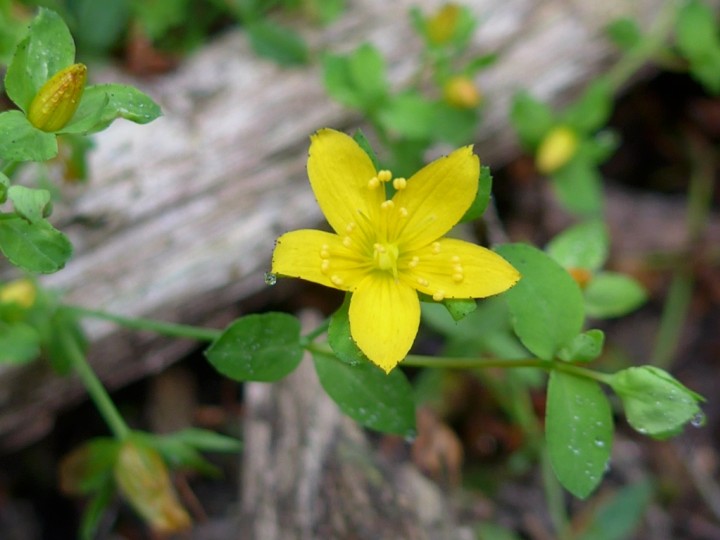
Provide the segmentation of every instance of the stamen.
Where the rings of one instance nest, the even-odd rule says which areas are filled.
[[[394,202],[391,200],[387,200],[380,204],[382,210],[388,210],[394,208]]]
[[[350,236],[345,236],[342,241],[342,242],[344,246],[349,248],[351,246],[352,242],[352,240]]]
[[[452,278],[455,283],[461,283],[464,279],[464,275],[460,272],[458,272],[453,274]]]
[[[419,257],[417,256],[413,256],[411,260],[408,264],[409,267],[412,268],[416,268],[419,263]]]
[[[330,260],[328,259],[324,259],[321,263],[321,272],[326,275],[330,267]]]
[[[378,188],[380,184],[380,180],[376,177],[372,177],[368,182],[368,188],[372,190]]]
[[[435,292],[432,297],[434,301],[438,302],[442,301],[445,297],[445,294],[443,290],[438,290],[440,291]]]
[[[343,280],[340,276],[336,275],[332,275],[330,279],[330,280],[333,284],[337,286],[341,286],[343,284]]]
[[[453,271],[456,273],[463,273],[463,269],[462,265],[458,264],[455,264],[453,267]]]
[[[320,257],[324,259],[328,259],[330,256],[329,250],[329,246],[326,244],[321,245]]]
[[[459,263],[460,261],[460,257],[456,255],[453,255],[451,258],[451,262],[454,263]]]
[[[381,170],[380,172],[379,170],[377,177],[380,182],[387,182],[391,180],[392,178],[392,173],[388,170]]]
[[[432,252],[435,254],[439,254],[441,251],[441,246],[439,242],[434,242],[432,245]]]
[[[381,254],[386,252],[386,251],[385,247],[381,244],[379,243],[375,243],[373,247],[376,252]]]
[[[427,287],[429,284],[428,280],[424,279],[426,278],[419,277],[417,280],[418,284],[424,287]]]
[[[398,211],[401,218],[405,218],[407,217],[409,213],[406,207],[400,207]]]
[[[405,189],[407,185],[407,180],[404,178],[400,177],[393,179],[393,187],[397,190],[399,191]]]

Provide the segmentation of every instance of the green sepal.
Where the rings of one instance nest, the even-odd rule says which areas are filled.
[[[465,222],[479,218],[483,215],[489,204],[491,195],[493,178],[489,166],[481,166],[478,187],[478,191],[473,202],[460,221]]]
[[[349,320],[349,306],[351,299],[351,294],[347,292],[343,304],[333,314],[330,318],[328,330],[328,343],[338,359],[351,365],[370,362],[366,355],[361,351],[352,337]]]

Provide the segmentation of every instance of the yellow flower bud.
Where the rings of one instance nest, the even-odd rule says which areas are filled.
[[[554,128],[544,137],[539,146],[536,153],[536,165],[538,170],[543,174],[550,174],[556,171],[568,162],[575,154],[579,141],[576,133],[568,127],[563,126],[559,126]]]
[[[87,69],[85,65],[78,63],[64,68],[51,77],[38,92],[31,103],[27,113],[27,117],[31,124],[42,131],[53,132],[60,130],[71,120],[77,109],[85,87],[87,76]]]
[[[582,268],[571,268],[567,270],[570,275],[573,279],[580,287],[581,289],[585,289],[588,284],[592,279],[592,274],[589,270]]]
[[[191,518],[178,500],[166,466],[161,456],[153,449],[130,440],[122,444],[114,469],[114,476],[120,491],[124,497],[151,527],[155,531],[161,533],[172,533],[187,529],[191,524]]]
[[[442,45],[448,43],[452,38],[456,31],[461,9],[459,5],[452,3],[446,3],[436,13],[427,19],[426,24],[428,38],[430,42],[436,45]]]
[[[463,76],[454,76],[445,84],[444,91],[444,97],[447,103],[458,108],[471,109],[476,107],[480,104],[482,97],[474,83],[470,78]]]
[[[24,308],[31,308],[35,302],[37,295],[37,291],[34,283],[29,279],[19,279],[8,283],[0,287],[0,304],[8,304],[12,303]]]

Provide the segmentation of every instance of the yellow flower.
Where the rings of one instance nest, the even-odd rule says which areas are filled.
[[[446,3],[431,16],[426,20],[428,38],[434,44],[439,45],[443,45],[449,42],[453,37],[457,29],[461,13],[461,7],[453,3]]]
[[[556,171],[566,164],[575,154],[578,146],[578,137],[576,133],[568,127],[563,126],[559,126],[552,129],[542,140],[536,152],[536,165],[538,170],[543,174],[550,174]]]
[[[448,298],[472,298],[485,297],[505,291],[519,281],[519,273],[501,257],[488,249],[464,241],[442,237],[460,220],[475,198],[478,187],[479,161],[470,147],[464,147],[426,166],[409,179],[394,178],[389,171],[376,171],[369,157],[350,136],[326,128],[312,136],[308,162],[308,175],[317,200],[335,234],[314,230],[300,230],[287,233],[279,238],[273,256],[272,271],[280,275],[296,277],[352,293],[349,309],[349,318],[352,338],[367,357],[388,373],[408,354],[418,330],[420,319],[418,291],[430,295],[436,302]],[[385,184],[391,181],[397,193],[390,199],[386,199]]]
[[[471,109],[476,107],[480,104],[482,97],[478,89],[474,83],[470,78],[463,76],[454,76],[446,83],[443,89],[444,98],[447,103],[458,108]]]
[[[69,66],[55,73],[41,88],[31,102],[27,117],[33,126],[43,131],[54,132],[63,128],[73,117],[78,107],[85,88],[87,77],[87,69],[85,65],[77,63]]]
[[[37,291],[34,283],[30,279],[22,278],[0,286],[0,304],[13,303],[18,305],[23,308],[31,308],[35,302],[37,295]]]

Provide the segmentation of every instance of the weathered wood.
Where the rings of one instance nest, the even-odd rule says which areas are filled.
[[[154,81],[131,81],[117,71],[104,77],[136,84],[160,102],[166,116],[147,126],[119,122],[97,137],[97,147],[91,155],[92,182],[68,191],[66,202],[56,205],[55,224],[69,234],[75,246],[75,256],[65,269],[43,280],[46,285],[64,289],[70,302],[132,316],[152,316],[191,323],[212,323],[238,301],[262,289],[274,238],[286,230],[308,226],[322,219],[303,173],[308,134],[321,127],[349,128],[357,124],[357,117],[326,98],[318,65],[301,69],[284,69],[254,56],[241,32],[229,32],[186,60],[177,71]],[[507,105],[514,90],[524,87],[539,97],[560,101],[597,73],[615,53],[599,31],[613,14],[635,15],[646,22],[661,8],[658,1],[478,0],[472,6],[483,22],[471,48],[477,54],[500,50],[503,59],[477,78],[488,104],[475,148],[486,163],[500,163],[516,150],[507,122]],[[412,4],[429,10],[441,2],[366,0],[353,3],[341,20],[324,29],[302,29],[316,50],[349,51],[365,40],[373,42],[387,55],[391,80],[398,86],[412,74],[419,43],[410,30],[407,12]],[[72,378],[58,379],[41,365],[4,369],[0,373],[0,446],[18,446],[32,439],[50,426],[56,409],[80,398],[82,391]],[[159,369],[178,359],[192,344],[125,332],[110,325],[91,322],[87,327],[93,342],[90,359],[101,376],[112,388]]]

